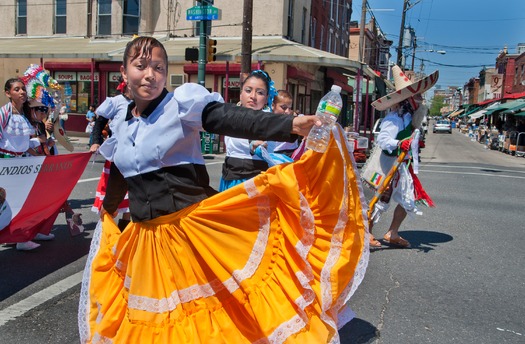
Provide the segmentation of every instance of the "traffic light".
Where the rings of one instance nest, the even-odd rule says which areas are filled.
[[[207,62],[212,62],[216,60],[216,53],[217,49],[216,48],[217,40],[208,38],[207,41]]]
[[[185,60],[187,61],[191,61],[193,62],[198,60],[199,58],[199,52],[198,48],[186,48],[185,51]]]

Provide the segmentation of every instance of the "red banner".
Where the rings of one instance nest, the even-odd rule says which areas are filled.
[[[31,240],[37,233],[42,231],[43,226],[49,226],[49,222],[53,222],[81,176],[92,154],[87,152],[83,153],[6,159],[0,159],[0,243],[13,243]]]

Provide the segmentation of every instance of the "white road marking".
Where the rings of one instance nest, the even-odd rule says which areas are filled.
[[[8,322],[24,314],[30,310],[59,295],[82,282],[83,271],[81,271],[64,279],[32,295],[27,298],[0,311],[0,326],[4,325]]]
[[[503,169],[495,167],[493,168],[489,167],[469,166],[453,165],[449,165],[426,163],[423,166],[420,162],[420,168],[425,167],[444,167],[451,168],[468,169],[489,170],[491,170],[501,172],[505,172],[520,173],[525,174],[525,171]]]
[[[525,176],[523,176],[501,175],[492,173],[481,173],[465,172],[445,171],[433,170],[429,170],[419,169],[420,173],[421,172],[429,173],[427,172],[433,173],[454,174],[469,175],[488,176],[505,178],[520,179],[525,179]]]
[[[508,332],[521,336],[523,335],[521,333],[506,329],[500,328],[497,327],[496,329],[500,331],[507,332]]]
[[[98,178],[94,178],[82,179],[78,180],[77,184],[80,183],[95,181],[99,181],[100,179],[100,177],[96,177]]]

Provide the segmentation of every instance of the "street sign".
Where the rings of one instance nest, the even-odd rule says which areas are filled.
[[[221,12],[218,8],[211,6],[195,6],[187,10],[187,15],[186,19],[189,20],[216,20],[220,19]]]

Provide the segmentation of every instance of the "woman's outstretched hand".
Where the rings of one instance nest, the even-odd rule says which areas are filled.
[[[322,123],[317,116],[298,116],[293,119],[291,134],[296,134],[302,136],[308,136],[310,130],[314,125],[321,126]]]

